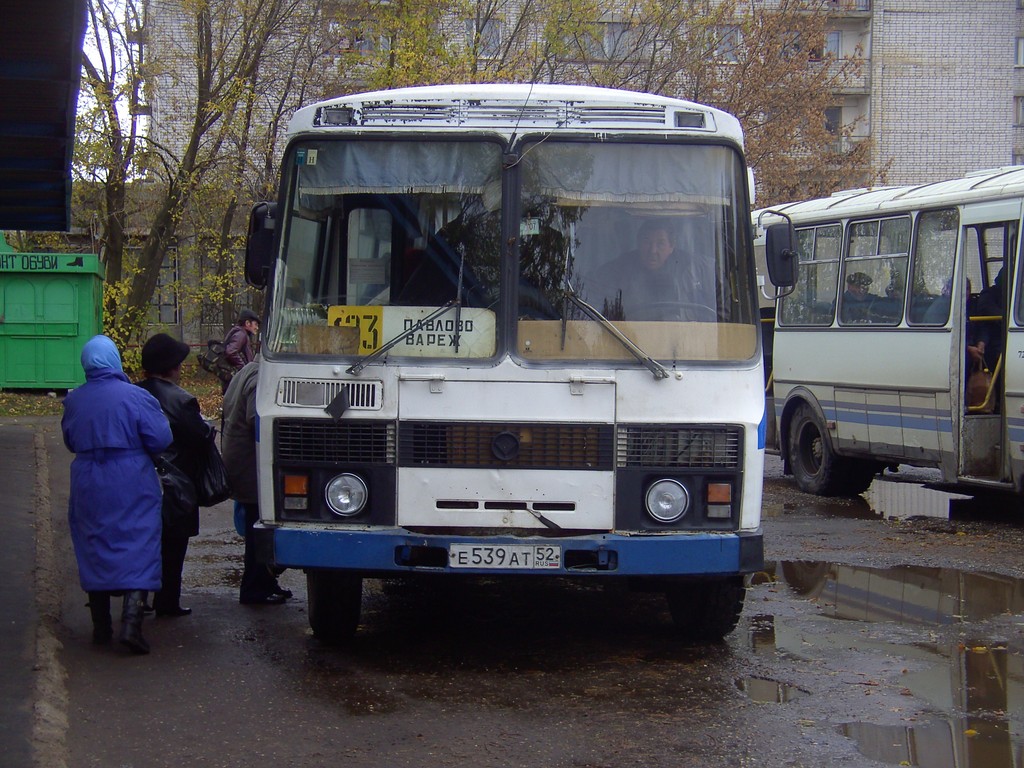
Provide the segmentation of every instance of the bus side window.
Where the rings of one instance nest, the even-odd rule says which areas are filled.
[[[913,287],[908,319],[911,324],[934,325],[945,325],[948,320],[953,292],[953,271],[959,225],[959,217],[956,208],[922,212],[916,220],[917,235],[915,240],[911,281]]]

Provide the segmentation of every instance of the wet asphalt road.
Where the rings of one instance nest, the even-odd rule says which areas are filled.
[[[1007,768],[1024,765],[1024,570],[1021,563],[1024,523],[991,514],[989,502],[948,520],[946,500],[898,488],[851,502],[826,503],[801,495],[773,469],[767,481],[764,520],[768,566],[752,580],[740,626],[720,645],[693,648],[677,643],[661,596],[530,581],[396,585],[369,582],[357,641],[347,648],[323,647],[308,633],[303,574],[288,572],[281,579],[296,595],[286,606],[251,608],[236,604],[242,550],[226,505],[204,512],[202,535],[193,540],[186,565],[184,602],[196,611],[187,618],[146,620],[153,655],[133,658],[116,647],[94,648],[66,530],[67,465],[55,419],[0,426],[0,437],[34,440],[47,489],[40,500],[50,519],[36,522],[37,557],[45,567],[35,575],[42,619],[36,654],[34,749],[36,766],[111,766],[547,766],[568,768],[905,765]]]

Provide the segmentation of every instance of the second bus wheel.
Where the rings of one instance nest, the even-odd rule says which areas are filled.
[[[805,403],[797,407],[791,420],[788,432],[790,466],[799,487],[804,492],[822,496],[851,496],[861,494],[870,484],[876,471],[876,464],[866,460],[841,457],[836,455],[822,422],[810,406]]]
[[[359,624],[361,610],[362,590],[362,578],[342,572],[325,570],[309,570],[307,574],[307,592],[309,621],[314,637],[323,642],[331,644],[342,643],[352,638]]]

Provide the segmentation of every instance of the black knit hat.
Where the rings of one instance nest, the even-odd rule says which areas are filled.
[[[243,309],[239,315],[236,324],[241,325],[248,321],[255,321],[258,323],[260,320],[259,316],[251,309]]]
[[[190,350],[189,346],[165,333],[158,333],[149,339],[142,348],[141,357],[142,367],[147,373],[156,374],[163,374],[179,365],[186,359]]]

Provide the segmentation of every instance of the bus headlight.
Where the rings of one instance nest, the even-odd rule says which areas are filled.
[[[343,473],[333,478],[325,488],[325,498],[328,505],[333,512],[344,517],[354,516],[363,510],[366,504],[368,496],[368,490],[365,482],[355,474]]]
[[[655,520],[662,523],[672,523],[684,516],[688,509],[690,501],[689,494],[684,486],[678,480],[664,479],[655,482],[648,488],[645,498],[646,511]]]

